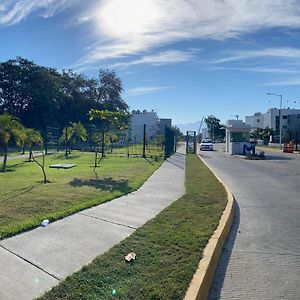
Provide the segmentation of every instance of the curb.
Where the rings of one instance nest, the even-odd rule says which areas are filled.
[[[210,166],[198,155],[202,161],[212,172],[219,182],[221,182],[225,189],[227,193],[228,202],[224,211],[220,219],[219,225],[209,240],[203,252],[203,255],[200,261],[197,269],[190,284],[186,294],[183,300],[203,300],[207,299],[210,288],[213,280],[214,274],[218,264],[221,254],[223,246],[229,234],[231,226],[233,220],[234,210],[234,197],[226,184],[218,177]]]

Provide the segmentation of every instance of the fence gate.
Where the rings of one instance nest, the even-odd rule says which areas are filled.
[[[197,145],[196,140],[196,131],[187,131],[186,138],[186,153],[189,153],[196,154],[197,150],[196,145]]]
[[[176,146],[175,133],[170,127],[166,126],[165,127],[165,140],[164,155],[165,159],[166,159],[172,155],[176,150],[175,149]]]

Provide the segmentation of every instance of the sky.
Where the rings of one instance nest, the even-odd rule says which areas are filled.
[[[123,97],[131,109],[155,110],[160,118],[172,118],[174,124],[193,123],[213,114],[223,122],[238,115],[240,119],[257,112],[263,112],[272,107],[279,107],[280,97],[266,93],[283,94],[283,107],[300,108],[300,0],[124,0],[0,0],[0,62],[20,56],[41,65],[59,69],[72,69],[89,77],[97,77],[100,69],[114,69],[122,81],[124,89]]]

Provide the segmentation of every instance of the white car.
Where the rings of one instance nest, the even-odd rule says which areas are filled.
[[[212,140],[208,139],[204,139],[206,140],[202,140],[202,142],[200,144],[200,150],[203,151],[213,151],[213,144]]]

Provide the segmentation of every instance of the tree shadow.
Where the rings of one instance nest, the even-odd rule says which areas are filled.
[[[173,155],[173,156],[170,157],[166,159],[166,161],[175,166],[181,169],[184,169],[185,167],[185,165],[184,160],[178,160],[174,157],[177,157]]]
[[[227,269],[228,265],[233,249],[236,239],[240,222],[240,211],[238,203],[234,200],[234,216],[233,221],[229,235],[222,249],[221,257],[214,275],[213,281],[208,296],[208,300],[220,300],[221,292],[223,287]]]
[[[35,188],[41,185],[42,183],[39,182],[37,185],[29,186],[30,187],[25,187],[21,189],[20,188],[20,192],[16,194],[13,194],[12,192],[6,193],[11,196],[5,199],[7,200],[12,199],[20,196],[27,193],[32,191]],[[2,195],[4,196],[7,194]]]
[[[128,193],[131,191],[131,187],[128,184],[128,180],[115,180],[110,177],[109,178],[97,179],[84,179],[76,178],[72,180],[69,184],[73,187],[80,187],[87,186],[92,187],[106,191],[120,191],[123,193]]]
[[[23,161],[12,165],[8,164],[6,168],[7,168],[6,171],[7,172],[15,172],[17,169],[18,168],[22,166],[27,163],[29,162],[27,161]]]

